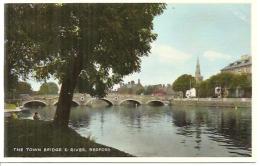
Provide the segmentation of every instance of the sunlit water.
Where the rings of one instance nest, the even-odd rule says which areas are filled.
[[[119,106],[112,106],[114,107],[101,108],[79,107],[73,108],[71,114],[70,127],[74,129],[83,136],[89,137],[99,143],[110,146],[137,156],[154,157],[192,157],[196,156],[203,157],[216,157],[251,156],[251,108],[241,108],[237,109],[231,108],[199,107],[174,107],[166,106],[160,107],[142,106],[135,108]],[[32,114],[37,111],[40,115],[42,120],[52,120],[55,112],[55,107],[47,107],[40,109],[31,109],[29,113],[21,113],[20,118],[32,118]]]

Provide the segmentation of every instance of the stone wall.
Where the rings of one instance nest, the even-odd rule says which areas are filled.
[[[251,107],[251,99],[249,98],[194,98],[192,99],[174,99],[170,101],[170,105],[175,105],[192,106],[196,106],[221,107]]]

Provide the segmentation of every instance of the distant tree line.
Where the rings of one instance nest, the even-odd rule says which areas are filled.
[[[53,82],[49,82],[47,83],[43,83],[41,86],[39,92],[38,90],[38,94],[43,94],[41,95],[46,94],[58,94],[59,89],[57,84]]]
[[[22,81],[18,81],[16,84],[16,86],[9,90],[5,96],[6,99],[18,98],[23,94],[34,95],[38,94],[42,95],[47,94],[58,94],[59,89],[57,84],[53,82],[43,83],[40,87],[39,91],[33,91],[30,83]]]
[[[247,74],[241,74],[225,73],[221,73],[216,75],[215,75],[197,85],[198,92],[198,96],[201,97],[215,97],[215,87],[221,87],[221,96],[226,97],[246,97],[251,98],[252,90],[252,84],[251,75]]]
[[[144,95],[167,95],[173,92],[170,86],[171,85],[165,85],[167,86],[160,84],[156,85],[149,85],[144,88]]]
[[[142,95],[167,95],[174,92],[173,91],[171,88],[170,84],[166,85],[166,86],[161,84],[153,85],[144,86],[136,84],[137,85],[129,86],[131,87],[126,86],[126,85],[119,88],[117,92],[117,93],[121,94],[125,94]]]
[[[197,93],[197,97],[216,97],[215,92],[215,88],[220,86],[221,90],[221,96],[224,97],[246,97],[251,98],[252,90],[252,86],[251,75],[249,74],[244,74],[224,73],[220,73],[210,77],[210,78],[200,82],[201,83],[196,83],[195,79],[193,76],[186,74],[182,75],[175,80],[172,85],[173,90],[178,91],[182,91],[184,95],[186,93],[185,92],[191,88],[196,88]]]
[[[136,84],[134,85],[133,85],[129,87],[125,85],[126,86],[120,86],[122,87],[118,88],[117,93],[122,94],[127,94],[140,95],[144,93],[144,87],[140,84]]]

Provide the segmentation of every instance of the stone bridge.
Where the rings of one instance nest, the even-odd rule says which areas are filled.
[[[128,95],[110,94],[108,95],[104,98],[94,98],[89,95],[83,94],[74,94],[73,100],[72,102],[72,106],[90,106],[96,101],[100,101],[100,100],[104,101],[110,106],[121,105],[126,103],[130,103],[136,105],[136,106],[143,105],[148,105],[157,106],[168,105],[170,102],[171,98],[166,96],[158,96],[138,95]],[[41,95],[39,96],[33,96],[22,101],[22,106],[26,107],[30,107],[30,105],[45,106],[53,106],[57,105],[58,101],[58,96],[52,95]]]

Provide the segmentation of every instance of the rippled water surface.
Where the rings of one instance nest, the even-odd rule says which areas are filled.
[[[251,108],[240,108],[235,110],[234,108],[192,107],[172,107],[166,106],[160,107],[142,106],[134,108],[119,106],[103,108],[77,107],[72,109],[71,115],[70,126],[83,136],[92,138],[98,143],[104,144],[121,150],[137,156],[157,157],[161,156],[166,157],[195,157],[193,156],[205,157],[209,156],[213,157],[217,156],[222,157],[245,156],[251,156]],[[19,116],[26,118],[32,118],[32,112],[38,111],[42,120],[52,120],[54,115],[55,107],[46,107],[41,109],[32,109],[30,113],[24,113]]]

